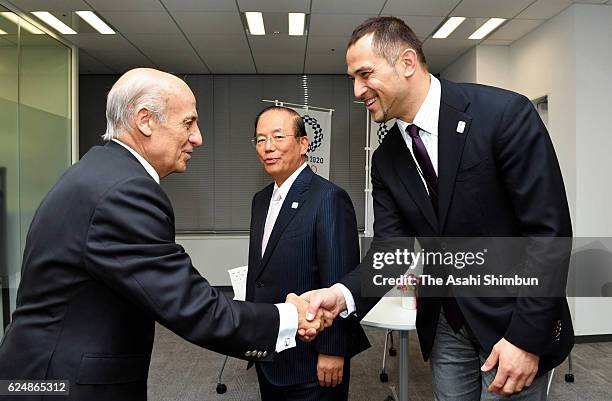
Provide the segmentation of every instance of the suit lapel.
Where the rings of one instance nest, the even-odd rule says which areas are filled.
[[[454,84],[441,79],[442,90],[438,125],[439,135],[438,148],[439,154],[438,161],[438,183],[439,203],[438,207],[439,227],[439,233],[443,232],[448,211],[454,189],[455,179],[472,119],[469,115],[464,113],[470,103]],[[458,124],[465,125],[461,133]]]
[[[416,204],[435,232],[437,231],[437,220],[434,209],[420,176],[416,164],[396,123],[389,133],[390,147],[395,170],[398,174],[400,180],[404,186],[407,192]]]
[[[284,201],[271,233],[265,252],[254,276],[256,279],[261,274],[268,262],[278,242],[287,226],[302,207],[303,203],[306,199],[305,194],[310,186],[311,179],[314,174],[310,168],[306,167],[298,176],[291,187]],[[259,254],[261,254],[261,241],[263,237],[263,227],[262,234],[259,240]],[[262,226],[264,226],[266,216],[264,216]]]

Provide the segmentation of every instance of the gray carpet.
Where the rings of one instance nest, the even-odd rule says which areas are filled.
[[[216,382],[218,373],[223,361],[223,356],[188,343],[161,326],[158,325],[149,379],[149,401],[259,401],[258,383],[254,369],[246,371],[246,362],[230,358],[225,370],[224,381],[228,389],[224,395],[216,394]],[[575,383],[566,383],[563,378],[567,370],[566,362],[556,370],[549,398],[552,401],[612,401],[612,343],[576,344],[573,354]],[[390,386],[397,386],[397,360],[399,356],[388,358],[388,372],[390,381],[386,384],[379,381],[384,335],[385,331],[370,328],[365,329],[374,347],[352,359],[350,401],[381,401],[391,394]],[[428,364],[422,361],[416,333],[412,332],[410,339],[410,401],[432,401],[431,380]]]

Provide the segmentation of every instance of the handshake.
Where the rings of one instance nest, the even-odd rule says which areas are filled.
[[[286,302],[296,306],[298,313],[298,327],[297,336],[303,341],[308,342],[314,339],[319,332],[326,328],[331,326],[333,321],[342,311],[346,310],[346,302],[342,290],[336,286],[332,287],[309,291],[299,296],[292,293],[287,295]]]

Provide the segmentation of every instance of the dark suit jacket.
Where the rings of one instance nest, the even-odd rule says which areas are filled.
[[[298,176],[289,190],[274,226],[263,259],[260,254],[265,222],[274,184],[269,185],[253,197],[250,233],[249,264],[247,283],[247,300],[258,302],[274,303],[283,302],[288,293],[300,294],[307,291],[332,285],[359,264],[359,249],[356,217],[350,198],[344,190],[315,174],[307,167]],[[298,342],[297,347],[277,355],[274,362],[259,366],[270,382],[279,386],[294,385],[318,380],[316,370],[318,354],[336,355],[348,358],[369,347],[369,343],[357,319],[337,319],[331,328],[325,330],[311,343]]]
[[[572,231],[565,191],[558,162],[549,135],[530,101],[522,95],[497,88],[472,84],[459,84],[441,80],[438,147],[439,173],[438,183],[439,203],[436,215],[406,144],[395,125],[373,155],[371,176],[373,187],[375,240],[398,237],[571,237]],[[540,374],[559,364],[573,347],[573,329],[565,297],[549,298],[518,297],[504,298],[473,298],[457,298],[461,311],[485,351],[490,352],[494,344],[502,337],[524,350],[540,355]],[[441,302],[433,297],[419,299],[417,327],[423,355],[427,359],[432,348]],[[367,261],[342,281],[356,297],[358,314],[362,317],[377,299],[359,299],[361,275],[372,268]],[[558,265],[558,274],[567,277],[568,264]],[[463,133],[456,132],[459,120],[467,123]],[[536,257],[528,251],[524,256],[528,262]]]
[[[221,353],[244,359],[245,351],[266,351],[266,360],[272,360],[279,326],[278,310],[273,305],[233,302],[215,289],[193,268],[190,258],[175,241],[174,216],[171,204],[163,190],[128,151],[113,141],[103,147],[95,147],[65,173],[43,200],[32,221],[26,243],[16,312],[0,347],[0,379],[64,379],[70,381],[70,395],[63,400],[146,400],[146,385],[156,320],[188,341]],[[19,396],[20,400],[41,398]]]

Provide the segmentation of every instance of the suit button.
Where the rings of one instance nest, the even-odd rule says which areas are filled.
[[[260,282],[258,282],[257,284],[256,282],[256,287],[259,288],[265,287],[264,286],[264,284]]]
[[[264,359],[267,355],[268,354],[267,351],[264,351],[262,355],[262,356]]]
[[[262,351],[258,351],[257,354],[257,358],[261,358],[263,354],[263,353]]]
[[[250,356],[251,358],[251,351],[246,351],[245,353],[245,357],[249,358]]]

